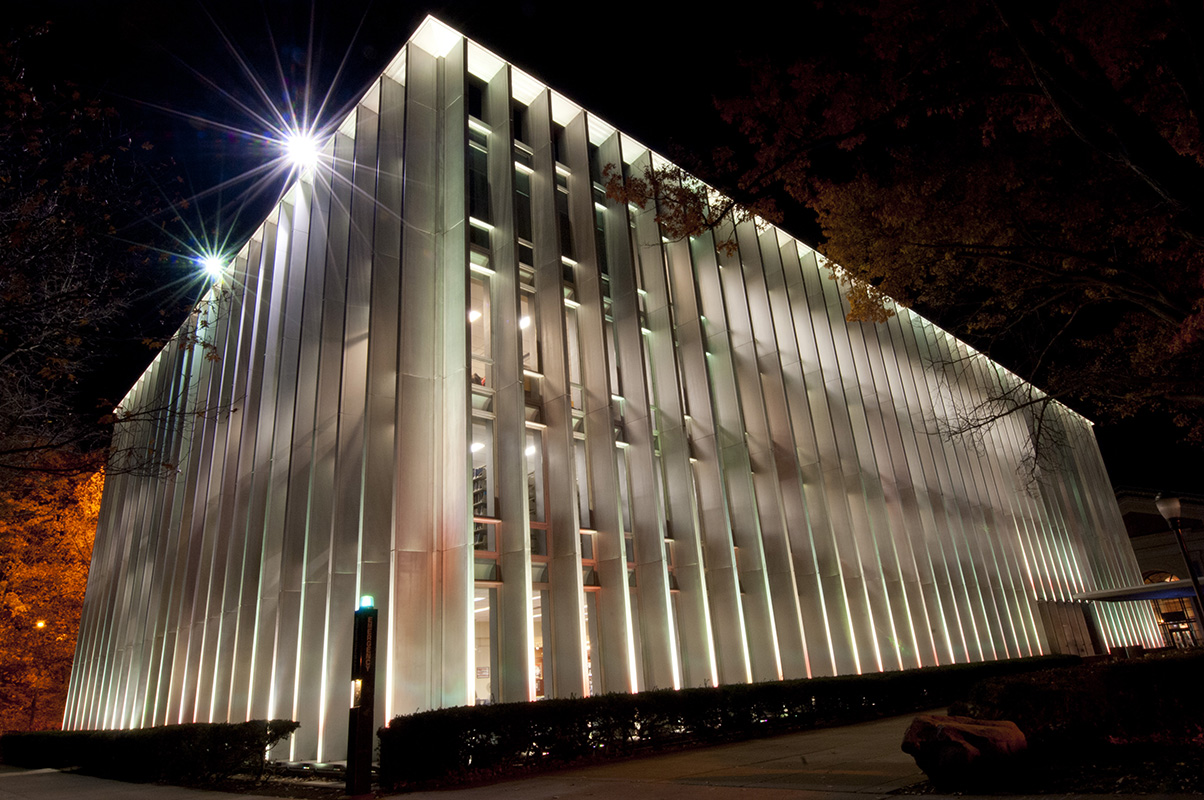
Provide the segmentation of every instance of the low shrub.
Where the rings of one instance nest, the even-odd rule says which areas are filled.
[[[267,749],[289,736],[300,724],[286,720],[258,721],[242,723],[199,723],[126,730],[17,732],[0,735],[0,761],[7,764],[32,768],[76,768],[89,775],[133,782],[159,782],[192,785],[212,783],[236,774],[262,775]]]
[[[1102,660],[1068,668],[1042,670],[1022,675],[998,676],[979,683],[951,712],[984,719],[1007,719],[1016,723],[1034,746],[1066,746],[1071,744],[1092,747],[1104,742],[1169,734],[1189,737],[1197,733],[1204,717],[1204,683],[1198,679],[1204,667],[1204,651],[1179,651],[1128,660]]]
[[[506,774],[588,758],[604,758],[695,743],[730,741],[869,719],[934,708],[964,697],[972,685],[989,676],[1024,672],[1077,662],[1077,657],[1053,656],[839,677],[638,693],[442,709],[397,717],[379,731],[381,787],[392,790],[413,783],[478,774]]]

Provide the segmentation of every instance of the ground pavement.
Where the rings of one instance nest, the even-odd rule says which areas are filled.
[[[899,749],[913,714],[854,725],[811,731],[552,772],[543,775],[464,789],[410,793],[405,800],[583,800],[587,798],[618,798],[622,800],[730,800],[886,800],[890,792],[923,779],[913,760]],[[252,795],[233,795],[166,786],[131,784],[45,770],[22,770],[0,767],[0,800],[233,800],[237,797],[252,800]],[[1100,797],[1088,795],[1045,796],[1039,800],[1075,800]],[[954,800],[929,794],[924,800]],[[1140,800],[1160,800],[1159,796],[1147,795]],[[1123,800],[1123,796],[1109,795],[1110,800]]]

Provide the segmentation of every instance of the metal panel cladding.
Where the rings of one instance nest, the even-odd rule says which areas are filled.
[[[1024,476],[1036,420],[1020,410],[962,437],[947,433],[965,413],[1002,388],[1036,389],[905,307],[881,324],[850,322],[834,266],[779,229],[750,220],[682,241],[665,239],[653,211],[612,201],[600,187],[606,165],[635,172],[664,161],[586,110],[430,18],[334,133],[122,404],[141,413],[116,431],[116,449],[150,454],[165,469],[112,475],[107,484],[65,720],[68,729],[289,717],[303,724],[280,757],[332,760],[345,756],[352,617],[360,595],[373,595],[380,612],[378,720],[430,707],[904,669],[1161,641],[1148,604],[1074,602],[1074,593],[1141,582],[1088,420],[1054,403],[1041,420],[1060,434],[1034,482]]]

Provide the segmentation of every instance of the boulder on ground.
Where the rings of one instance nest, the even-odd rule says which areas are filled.
[[[918,715],[904,735],[902,750],[912,756],[933,783],[940,787],[957,788],[987,787],[1002,782],[1015,767],[1019,756],[1028,748],[1025,736],[1015,723],[1008,721],[982,720],[966,717],[938,715]]]

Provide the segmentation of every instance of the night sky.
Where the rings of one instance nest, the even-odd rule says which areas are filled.
[[[717,145],[739,141],[713,110],[712,97],[736,94],[744,84],[738,67],[742,59],[824,45],[825,36],[801,10],[769,20],[763,15],[704,17],[694,5],[677,8],[536,2],[418,4],[361,0],[306,3],[251,0],[198,3],[193,0],[18,0],[5,5],[11,21],[52,22],[52,31],[32,54],[31,66],[97,91],[121,110],[124,120],[178,163],[188,194],[196,195],[187,222],[211,235],[247,237],[274,205],[280,186],[265,186],[250,194],[251,182],[238,178],[274,155],[255,136],[267,132],[259,116],[286,109],[288,96],[300,97],[308,85],[313,108],[328,96],[321,121],[339,120],[429,12],[671,159],[681,152],[704,154]],[[1204,494],[1204,448],[1182,445],[1178,430],[1168,422],[1138,419],[1109,424],[1097,420],[1096,432],[1114,485]],[[784,227],[809,242],[816,236],[806,212],[788,210]]]

